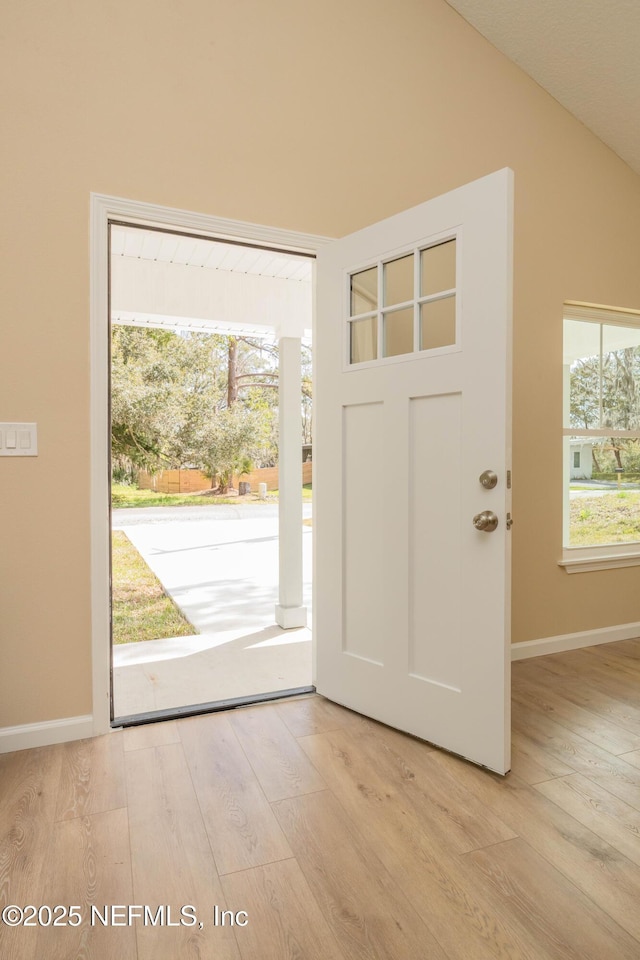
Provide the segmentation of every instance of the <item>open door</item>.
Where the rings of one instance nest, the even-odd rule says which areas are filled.
[[[315,395],[314,488],[316,688],[325,697],[505,774],[510,766],[510,445],[513,174],[507,168],[322,247],[318,255]]]

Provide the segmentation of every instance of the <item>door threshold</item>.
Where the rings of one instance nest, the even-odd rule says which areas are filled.
[[[113,718],[110,724],[112,728],[121,728],[177,719],[229,710],[317,692],[314,685],[306,686],[235,698],[226,699],[210,702],[166,709]]]

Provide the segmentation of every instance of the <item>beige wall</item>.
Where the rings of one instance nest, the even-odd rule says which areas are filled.
[[[326,235],[340,235],[506,165],[516,170],[515,291],[514,636],[517,641],[640,619],[637,567],[568,577],[556,564],[561,548],[561,308],[565,298],[640,308],[637,225],[640,220],[640,178],[440,0],[270,0],[60,0],[3,0],[1,166],[5,173],[0,224],[3,248],[0,300],[0,419],[39,422],[39,458],[0,460],[0,727],[84,714],[91,710],[89,537],[89,195],[92,191]]]

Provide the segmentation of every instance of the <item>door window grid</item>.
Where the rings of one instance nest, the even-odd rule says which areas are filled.
[[[365,362],[386,361],[456,344],[456,274],[457,270],[456,237],[449,237],[432,244],[422,245],[389,260],[383,260],[348,274],[349,285],[348,344],[348,363],[351,367]],[[445,308],[438,321],[439,330],[431,331],[432,321],[428,307],[441,303]],[[409,289],[407,282],[408,264],[400,266],[412,258],[413,290]],[[413,293],[409,299],[400,300],[400,293]],[[374,270],[376,280],[374,293],[373,275]]]

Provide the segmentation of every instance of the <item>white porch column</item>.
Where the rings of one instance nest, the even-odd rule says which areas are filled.
[[[282,628],[306,627],[307,613],[303,601],[302,544],[302,503],[301,412],[300,392],[301,388],[301,340],[296,337],[280,337],[279,342],[279,601],[275,609],[276,622]]]

